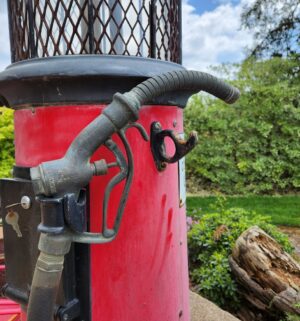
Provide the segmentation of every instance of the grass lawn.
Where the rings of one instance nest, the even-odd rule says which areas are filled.
[[[232,197],[227,197],[226,208],[235,207],[245,208],[247,210],[254,211],[259,214],[271,216],[272,222],[277,225],[300,226],[300,196],[236,196]],[[211,212],[215,211],[210,206],[216,202],[217,197],[213,196],[204,197],[200,196],[189,196],[187,199],[187,212],[200,207],[203,212]]]

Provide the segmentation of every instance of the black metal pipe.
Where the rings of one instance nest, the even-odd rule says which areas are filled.
[[[11,56],[11,62],[14,63],[16,59],[16,52],[14,35],[13,22],[12,16],[11,16],[13,11],[12,10],[12,5],[11,0],[7,0],[7,1],[8,21],[10,42]]]
[[[93,4],[92,0],[88,0],[88,34],[89,48],[89,52],[92,54],[94,54],[94,24],[93,15],[94,17],[93,10]]]
[[[178,61],[176,61],[180,64],[182,64],[182,0],[178,0],[178,42],[177,40],[178,48]]]
[[[30,48],[29,46],[30,52],[30,58],[34,58],[37,57],[37,49],[35,40],[34,25],[34,20],[33,5],[32,1],[28,1],[28,0],[26,2],[26,10],[27,10],[29,25],[28,23],[29,31],[29,40]]]
[[[149,18],[150,24],[149,22],[150,34],[150,41],[149,56],[152,58],[156,59],[156,54],[157,50],[156,45],[156,30],[157,26],[156,13],[156,0],[152,0],[149,4]]]

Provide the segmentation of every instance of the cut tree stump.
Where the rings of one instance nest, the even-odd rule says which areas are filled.
[[[288,253],[284,252],[280,245],[272,238],[257,226],[254,226],[243,232],[237,240],[231,256],[229,259],[231,269],[239,285],[239,291],[244,301],[241,310],[238,314],[239,319],[247,321],[260,320],[279,320],[286,312],[300,315],[300,266]]]

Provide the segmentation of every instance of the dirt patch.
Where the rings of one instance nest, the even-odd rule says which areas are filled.
[[[289,236],[289,238],[292,244],[295,248],[295,253],[300,259],[300,228],[296,227],[279,226],[280,231],[281,231]]]

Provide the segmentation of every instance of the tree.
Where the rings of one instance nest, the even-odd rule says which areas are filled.
[[[300,192],[300,97],[299,93],[300,79],[299,62],[292,57],[282,58],[275,57],[269,60],[255,61],[255,59],[249,59],[236,68],[237,72],[233,82],[241,91],[241,97],[235,105],[226,105],[219,100],[197,95],[192,98],[185,114],[185,123],[187,132],[193,129],[199,133],[199,142],[193,153],[187,155],[187,171],[190,190],[195,189],[217,190],[227,194],[264,193],[274,193]],[[231,65],[223,67],[231,72]]]
[[[248,4],[245,6],[242,15],[242,26],[247,29],[254,30],[256,42],[250,53],[251,56],[286,56],[292,54],[300,54],[300,0],[255,0],[254,3]]]
[[[13,110],[0,106],[0,178],[7,177],[11,176],[12,167],[14,163],[14,137],[13,114]]]

